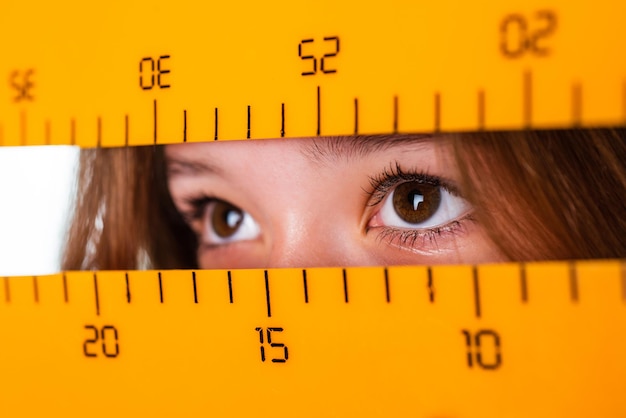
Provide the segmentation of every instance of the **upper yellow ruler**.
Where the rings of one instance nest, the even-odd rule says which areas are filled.
[[[0,278],[0,408],[2,416],[141,416],[394,417],[626,417],[626,292],[624,264],[614,261],[481,266],[356,268],[217,271],[71,272],[48,277]],[[395,1],[375,2],[304,1],[194,2],[189,1],[29,2],[4,0],[1,8],[0,145],[76,144],[85,147],[244,139],[338,135],[607,126],[626,125],[626,1]]]
[[[615,0],[581,1],[554,0],[478,1],[392,1],[380,2],[300,1],[197,2],[185,1],[110,1],[100,4],[80,1],[28,2],[4,0],[0,17],[0,34],[3,40],[0,85],[0,143],[6,145],[35,144],[78,144],[87,147],[235,139],[406,132],[623,125],[626,121],[626,24],[626,2]]]

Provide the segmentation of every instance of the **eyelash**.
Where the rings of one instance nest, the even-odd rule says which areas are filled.
[[[394,162],[381,173],[370,178],[371,191],[366,191],[370,197],[368,206],[373,207],[378,205],[385,200],[393,188],[405,182],[412,181],[430,185],[434,187],[440,187],[453,195],[462,197],[454,185],[439,177],[416,171],[403,171],[398,162]],[[394,227],[385,227],[379,232],[378,239],[397,244],[404,247],[425,247],[427,242],[436,244],[438,238],[445,234],[456,235],[465,232],[465,221],[475,221],[471,213],[444,225],[426,229],[402,229]],[[421,245],[415,243],[421,238]]]
[[[191,207],[186,211],[181,213],[185,221],[189,223],[203,219],[204,214],[204,210],[207,205],[219,199],[214,197],[203,194],[199,195],[195,195],[185,198],[185,204]]]

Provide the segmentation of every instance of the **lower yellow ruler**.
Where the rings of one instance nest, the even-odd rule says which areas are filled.
[[[626,275],[623,261],[581,261],[470,266],[337,268],[200,271],[71,272],[43,277],[15,277],[0,279],[0,406],[3,416],[142,416],[371,417],[626,417]]]

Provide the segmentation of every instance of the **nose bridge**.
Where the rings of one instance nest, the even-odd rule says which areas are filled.
[[[326,229],[331,226],[321,220],[318,215],[309,213],[304,214],[295,210],[280,218],[281,223],[274,231],[267,263],[269,267],[307,267],[333,265],[337,264],[336,255],[341,254],[341,250],[328,238],[332,234]]]

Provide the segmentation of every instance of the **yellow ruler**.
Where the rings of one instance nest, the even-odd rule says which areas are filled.
[[[626,375],[626,306],[624,264],[618,261],[437,267],[342,268],[294,270],[74,272],[46,277],[3,278],[0,290],[0,406],[3,415],[138,416],[402,416],[431,417],[626,416],[623,388]],[[0,72],[0,145],[74,144],[88,147],[307,136],[613,126],[626,124],[626,3],[619,1],[389,1],[382,3],[324,1],[220,2],[155,2],[4,2],[0,16],[0,34],[4,40]]]
[[[280,269],[220,271],[74,272],[47,277],[7,278],[0,288],[0,402],[4,416],[116,416],[190,416],[345,417],[349,416],[476,417],[625,417],[624,378],[626,374],[626,265],[615,261],[594,262],[425,267]]]
[[[150,1],[109,1],[99,4],[70,1],[28,3],[4,0],[0,18],[0,34],[4,40],[0,68],[0,143],[7,145],[32,144],[79,144],[83,146],[166,143],[234,139],[405,132],[621,125],[626,122],[626,25],[626,2],[613,0],[583,1],[552,0],[480,1],[387,1],[382,3],[327,0],[242,2]]]

